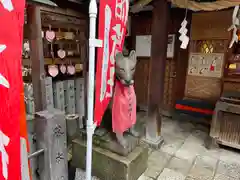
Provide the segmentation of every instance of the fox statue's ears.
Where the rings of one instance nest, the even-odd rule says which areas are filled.
[[[131,50],[130,54],[129,55],[129,59],[131,59],[133,61],[137,61],[136,55],[136,51],[135,50]]]
[[[123,52],[117,52],[116,57],[116,62],[124,58],[123,54],[121,53]]]
[[[132,61],[135,61],[133,62],[137,61],[136,55],[136,51],[134,50],[132,50],[129,54],[128,58]],[[123,54],[121,53],[123,52],[118,52],[116,55],[116,61],[118,61],[124,58]]]

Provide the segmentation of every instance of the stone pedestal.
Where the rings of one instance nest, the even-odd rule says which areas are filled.
[[[64,112],[65,112],[65,101],[64,86],[64,81],[59,81],[54,83],[53,84],[53,93],[54,97],[53,95],[54,103],[54,108],[58,109]]]
[[[64,90],[65,94],[64,95],[65,99],[66,111],[65,109],[66,114],[75,114],[76,110],[75,103],[75,85],[74,80],[68,80],[64,81]]]
[[[52,79],[51,77],[47,77],[45,78],[45,82],[46,98],[46,108],[48,109],[52,109],[54,107],[53,92],[53,88]]]
[[[102,180],[137,180],[146,169],[147,167],[148,153],[148,149],[141,147],[137,147],[130,153],[126,157],[118,155],[107,150],[99,147],[93,146],[92,172],[94,176],[96,176]],[[73,142],[73,166],[78,168],[85,169],[86,157],[86,142],[76,138]]]
[[[44,153],[37,157],[39,161],[39,166],[40,180],[68,180],[68,161],[67,154],[66,131],[66,122],[64,112],[56,109],[50,109],[36,113],[35,125],[37,145],[36,148],[39,150],[44,148]]]
[[[75,100],[76,106],[76,112],[79,116],[79,128],[82,129],[84,125],[83,124],[83,117],[85,117],[85,97],[84,95],[85,91],[84,93],[85,86],[84,82],[85,82],[84,78],[79,78],[75,79],[75,95],[76,99],[75,97],[76,102]]]

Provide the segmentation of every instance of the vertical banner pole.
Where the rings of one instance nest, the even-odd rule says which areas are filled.
[[[103,115],[108,106],[109,102],[112,97],[114,81],[115,61],[115,57],[116,51],[121,52],[123,47],[126,30],[126,25],[128,18],[129,4],[129,0],[107,0],[100,0],[100,8],[98,31],[99,29],[98,36],[102,40],[96,39],[96,20],[98,12],[96,0],[91,0],[89,7],[90,26],[89,49],[89,66],[88,93],[87,136],[87,147],[86,170],[86,179],[91,180],[92,162],[92,140],[95,128],[100,125]],[[93,108],[94,102],[95,66],[95,53],[96,47],[102,47],[98,51],[97,63],[95,105],[95,109]],[[94,116],[93,120],[93,109],[95,110]],[[104,48],[103,45],[103,39],[104,41]]]
[[[86,180],[91,180],[92,162],[92,139],[96,125],[93,121],[94,96],[94,92],[95,72],[95,48],[97,47],[101,47],[102,45],[102,41],[97,39],[96,38],[96,27],[97,9],[97,5],[96,0],[92,0],[90,1],[89,10],[89,16],[90,22],[89,31],[89,65],[88,90],[88,94],[87,123],[87,144],[86,173]]]

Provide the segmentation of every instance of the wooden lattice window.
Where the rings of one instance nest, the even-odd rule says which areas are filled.
[[[212,42],[210,41],[202,41],[201,46],[201,52],[204,53],[213,53],[214,48]]]
[[[191,44],[191,52],[196,53],[224,53],[227,47],[227,43],[229,43],[225,40],[195,40],[197,41],[192,41]]]

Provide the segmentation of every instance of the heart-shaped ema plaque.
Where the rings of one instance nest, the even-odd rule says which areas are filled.
[[[66,51],[65,51],[61,49],[60,49],[57,51],[58,57],[62,59],[66,57]]]
[[[65,65],[61,65],[60,68],[61,73],[64,74],[66,73],[66,69],[67,70]]]
[[[55,65],[49,65],[48,68],[48,72],[50,76],[55,77],[58,75],[59,71],[57,66]]]
[[[69,65],[67,68],[67,70],[68,74],[73,75],[75,74],[75,70],[76,71],[74,66],[73,65]]]
[[[50,30],[49,30],[47,31],[46,32],[46,39],[50,42],[52,42],[54,40],[55,36],[55,32]]]

